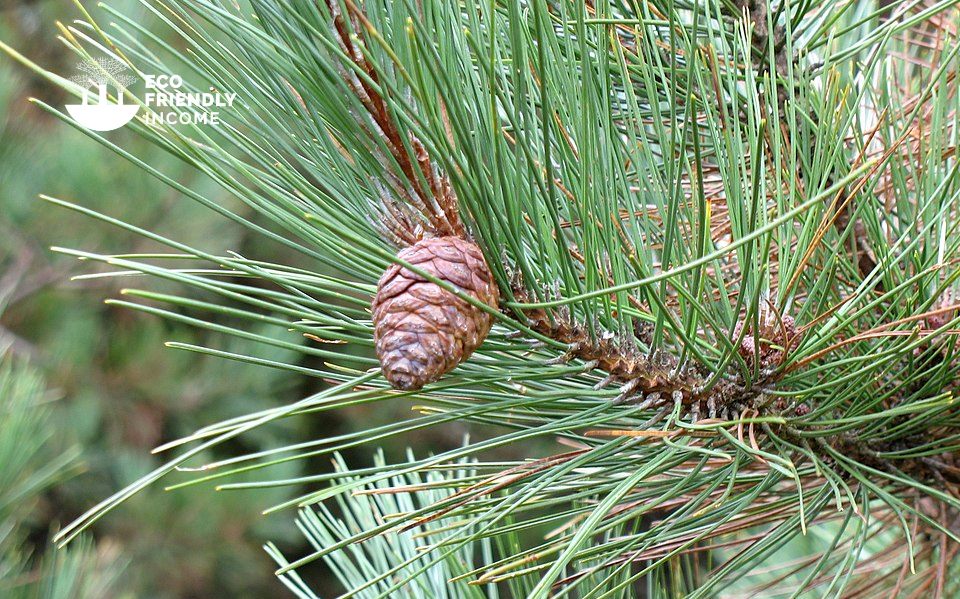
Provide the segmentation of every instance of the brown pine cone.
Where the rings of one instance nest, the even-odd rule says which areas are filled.
[[[748,329],[737,351],[749,366],[757,357],[760,366],[764,368],[781,364],[786,359],[788,354],[798,344],[797,327],[793,317],[785,315],[780,318],[772,311],[762,306],[759,318],[759,331],[754,331],[751,323],[747,325]],[[744,322],[738,322],[733,333],[734,338],[739,337],[744,327]]]
[[[395,389],[414,390],[438,379],[469,357],[488,335],[494,317],[398,264],[393,264],[381,277],[372,307],[376,350],[385,378]],[[399,252],[398,257],[471,295],[491,307],[498,308],[499,291],[481,251],[475,244],[457,237],[426,238]]]

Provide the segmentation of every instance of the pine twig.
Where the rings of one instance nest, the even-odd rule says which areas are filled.
[[[393,190],[381,189],[381,201],[386,211],[385,224],[393,237],[409,245],[421,235],[409,218],[409,212],[399,205],[394,194],[399,195],[407,205],[412,206],[425,221],[426,227],[433,236],[453,236],[469,239],[469,235],[460,217],[456,195],[447,176],[434,165],[423,143],[411,132],[401,132],[396,123],[389,105],[378,89],[382,89],[379,74],[366,58],[358,32],[374,27],[366,18],[362,9],[351,0],[344,0],[347,14],[343,14],[339,0],[327,0],[326,4],[332,18],[333,33],[343,51],[352,63],[353,69],[341,68],[341,75],[348,89],[355,95],[367,112],[374,129],[370,131],[364,119],[355,114],[358,125],[368,134],[381,140],[400,169],[402,178],[393,171],[386,156],[379,156],[386,172],[393,182]],[[427,188],[421,182],[426,180]]]

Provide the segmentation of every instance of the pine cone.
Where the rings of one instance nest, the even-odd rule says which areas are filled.
[[[372,306],[376,352],[386,379],[395,389],[414,390],[438,379],[469,357],[488,335],[494,317],[398,264],[389,267],[379,281],[377,293]],[[483,255],[477,245],[457,237],[426,238],[399,252],[398,257],[471,295],[494,309],[498,306],[499,292]]]
[[[797,328],[793,318],[786,315],[778,318],[776,314],[766,308],[762,308],[759,317],[759,331],[754,331],[751,323],[738,348],[738,352],[748,365],[753,363],[754,359],[758,358],[760,366],[765,368],[783,363],[789,352],[798,344]],[[740,336],[744,326],[744,322],[738,322],[734,331],[734,339]]]

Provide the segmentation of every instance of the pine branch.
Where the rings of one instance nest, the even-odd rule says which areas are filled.
[[[379,155],[386,174],[391,174],[391,188],[382,187],[381,202],[386,211],[384,215],[388,233],[404,244],[411,245],[419,239],[419,228],[425,225],[433,236],[454,236],[468,239],[469,235],[461,220],[455,194],[447,177],[436,168],[422,142],[413,134],[399,130],[391,108],[381,93],[378,73],[368,61],[361,43],[360,33],[372,27],[362,11],[352,0],[342,0],[347,12],[341,9],[341,0],[326,0],[336,38],[351,67],[343,66],[340,71],[345,83],[367,112],[368,120],[357,116],[357,125],[369,135],[382,141],[401,172],[400,176],[395,174],[385,155]],[[405,206],[413,206],[420,218],[414,219]],[[397,194],[406,204],[398,204]],[[374,129],[368,130],[368,123],[372,123]]]
[[[934,57],[895,35],[933,19],[944,6],[931,4],[900,20],[884,20],[864,2],[801,6],[805,13],[786,16],[751,3],[753,42],[747,45],[740,13],[721,18],[725,4],[539,2],[318,4],[253,1],[256,16],[187,0],[163,4],[184,26],[172,59],[187,62],[219,89],[236,90],[246,99],[215,137],[198,128],[170,133],[132,124],[133,130],[206,174],[268,224],[255,223],[139,162],[140,166],[230,219],[336,270],[322,273],[192,247],[59,200],[55,202],[170,247],[171,258],[67,252],[116,269],[110,276],[144,274],[191,288],[197,297],[132,290],[117,304],[311,358],[311,363],[173,342],[172,347],[318,378],[330,387],[297,403],[210,425],[163,448],[189,446],[186,452],[100,504],[63,532],[66,540],[143,487],[221,443],[276,421],[352,406],[411,401],[415,416],[330,439],[291,440],[284,446],[192,466],[199,476],[176,486],[215,482],[224,490],[297,484],[311,487],[276,509],[323,503],[365,489],[406,498],[409,474],[430,472],[442,494],[390,518],[368,523],[281,567],[284,576],[341,548],[388,540],[396,531],[423,523],[432,529],[427,550],[364,577],[365,588],[394,594],[478,539],[521,540],[457,576],[474,582],[516,584],[515,596],[588,593],[601,581],[608,597],[631,592],[637,584],[695,598],[747,588],[856,594],[855,580],[890,588],[951,590],[952,527],[960,420],[952,400],[958,316],[944,299],[960,277],[952,70],[953,38]],[[398,282],[446,292],[496,321],[487,340],[458,368],[415,392],[388,389],[370,353],[376,332],[368,310],[385,267]],[[491,433],[470,446],[336,476],[320,473],[293,481],[235,479],[285,461],[311,459],[399,435],[418,435],[454,421]],[[484,254],[463,271],[444,274],[447,257],[409,276],[391,247],[454,229],[446,198]],[[879,255],[868,277],[837,247],[855,225],[835,230],[841,208],[856,216]],[[532,439],[562,443],[564,451],[538,460],[482,461],[465,477],[460,460],[522,445]],[[130,40],[151,38],[140,22],[112,14],[125,36],[109,39],[146,70],[169,71],[163,59]],[[943,65],[894,89],[895,51]],[[481,271],[505,298],[501,310],[453,279]],[[803,70],[781,47],[805,59],[816,49],[829,65]],[[371,211],[389,220],[386,234],[370,226]],[[906,546],[918,573],[900,569]],[[431,306],[441,310],[454,302],[440,293]],[[801,551],[787,568],[781,552]],[[885,213],[865,209],[882,197]]]
[[[753,67],[759,75],[769,72],[772,76],[773,88],[782,114],[786,112],[789,102],[798,97],[795,91],[787,89],[784,82],[793,80],[789,72],[791,68],[801,70],[802,66],[796,56],[789,56],[786,42],[786,27],[778,22],[777,14],[771,14],[769,0],[734,0],[731,5],[737,10],[729,12],[732,19],[747,20],[753,55]],[[838,233],[842,236],[852,225],[851,242],[851,254],[855,258],[860,275],[865,277],[873,271],[877,264],[864,223],[852,216],[857,212],[856,196],[842,189],[830,204],[830,209],[835,212],[832,221]],[[801,105],[796,108],[798,112],[808,111],[811,122],[819,122],[822,116],[815,107],[806,107]],[[831,186],[836,179],[835,173],[827,173],[826,185]],[[816,182],[808,180],[807,187],[812,189]],[[809,145],[815,148],[817,141],[814,137]],[[796,144],[798,140],[790,140],[788,135],[788,141]]]

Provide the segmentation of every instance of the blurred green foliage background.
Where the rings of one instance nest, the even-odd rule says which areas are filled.
[[[52,442],[65,447],[80,446],[82,472],[50,488],[21,515],[21,551],[45,552],[50,532],[162,461],[149,453],[158,444],[190,433],[203,425],[301,397],[313,383],[267,369],[201,357],[165,348],[162,342],[174,339],[240,351],[236,343],[196,329],[104,305],[103,300],[121,291],[114,279],[70,280],[73,275],[93,272],[90,265],[54,254],[49,246],[78,247],[109,252],[150,252],[150,244],[127,233],[45,204],[37,198],[40,193],[66,198],[199,247],[283,258],[238,227],[182,197],[77,131],[47,115],[27,99],[35,96],[54,106],[66,103],[60,93],[4,57],[0,61],[0,347],[8,346],[12,359],[37,371],[53,401],[51,414]],[[117,597],[265,597],[283,593],[272,574],[274,566],[260,547],[266,539],[302,544],[289,515],[261,519],[260,509],[285,498],[275,493],[217,493],[210,485],[172,492],[153,487],[101,522],[95,531],[96,545],[123,562],[123,572],[112,586]],[[56,20],[69,21],[79,13],[70,2],[51,0],[39,2],[0,1],[0,39],[68,77],[74,62],[56,39]],[[178,180],[227,203],[231,200],[170,157],[120,130],[112,139]],[[270,447],[280,439],[325,433],[345,425],[329,421],[289,424],[244,439],[245,450]]]
[[[41,380],[51,407],[47,425],[54,451],[81,448],[71,476],[55,483],[18,511],[17,553],[26,555],[38,578],[51,534],[100,500],[164,462],[152,449],[215,422],[297,400],[321,388],[323,381],[166,348],[164,341],[178,341],[289,362],[298,358],[275,348],[242,348],[242,341],[212,332],[107,305],[103,300],[120,295],[123,286],[174,292],[156,279],[73,277],[98,273],[96,266],[56,254],[51,245],[105,253],[147,253],[157,249],[150,241],[41,201],[39,193],[62,198],[213,253],[236,251],[244,256],[308,268],[318,267],[196,204],[28,101],[32,96],[58,108],[68,102],[61,92],[0,54],[0,350]],[[261,510],[284,500],[298,489],[217,492],[213,483],[167,492],[159,486],[148,489],[96,524],[90,544],[94,570],[108,573],[110,593],[98,589],[96,597],[185,598],[286,596],[261,545],[272,540],[289,556],[306,551],[306,541],[295,527],[293,510],[263,518]],[[0,0],[0,39],[47,68],[69,78],[77,62],[57,39],[57,20],[66,23],[79,16],[77,7],[62,0]],[[210,460],[371,427],[411,415],[409,403],[401,402],[371,412],[362,407],[278,424],[223,446]],[[256,217],[203,176],[123,129],[107,134],[111,140],[169,176],[255,221]],[[396,440],[382,449],[389,458],[403,459],[407,443],[420,454],[460,445],[468,429],[453,423],[423,436]],[[294,462],[269,472],[277,479],[331,470],[331,463]],[[319,564],[309,582],[322,597],[336,592],[337,586]],[[152,16],[133,0],[110,3],[146,23]],[[369,449],[343,457],[356,467],[373,461]],[[190,480],[198,475],[179,472],[168,484]],[[520,448],[501,450],[502,457],[515,457]],[[82,2],[96,16],[95,2]]]

